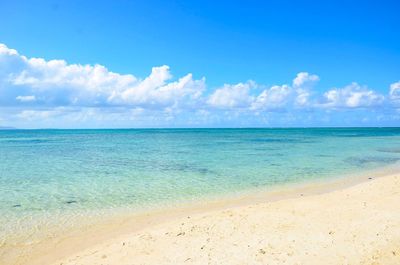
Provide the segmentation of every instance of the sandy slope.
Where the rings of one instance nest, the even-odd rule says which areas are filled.
[[[154,225],[132,233],[109,239],[81,252],[58,261],[53,264],[85,264],[89,265],[100,264],[130,265],[135,264],[340,264],[400,264],[400,175],[393,175],[375,179],[344,189],[318,195],[305,196],[273,202],[258,203],[246,206],[232,207],[228,209],[194,214]]]

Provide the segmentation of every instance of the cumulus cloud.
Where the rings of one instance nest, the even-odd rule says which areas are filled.
[[[299,72],[293,82],[293,87],[297,95],[296,96],[295,103],[299,106],[306,106],[310,104],[309,99],[312,94],[312,90],[315,84],[320,80],[318,76],[313,74],[310,74],[306,72]]]
[[[191,73],[181,78],[177,81],[168,83],[166,82],[172,77],[169,71],[169,66],[162,66],[160,67],[154,67],[149,77],[126,89],[122,90],[116,90],[108,97],[108,101],[114,103],[122,104],[162,106],[176,106],[184,101],[186,103],[194,101],[200,98],[205,88],[205,79],[197,80],[193,80]]]
[[[400,81],[397,82],[390,85],[390,87],[389,96],[392,101],[396,103],[400,103]]]
[[[251,107],[254,110],[270,110],[286,108],[306,107],[311,104],[310,99],[314,85],[319,81],[319,76],[305,72],[300,72],[293,80],[292,85],[285,84],[283,85],[276,85],[261,92],[256,98]]]
[[[121,105],[155,107],[162,107],[175,106],[180,103],[198,99],[205,88],[205,79],[194,80],[191,73],[176,81],[170,82],[172,76],[168,66],[154,67],[148,77],[142,80],[130,74],[124,75],[112,72],[102,65],[91,65],[69,64],[63,60],[47,60],[40,58],[29,58],[19,55],[17,51],[8,48],[4,44],[0,44],[0,68],[3,69],[0,74],[2,99],[1,103],[9,105],[30,102],[36,100],[42,106],[109,106]],[[30,96],[20,96],[26,93]]]
[[[297,74],[293,81],[293,87],[295,88],[299,88],[306,89],[306,88],[310,89],[320,80],[318,76],[313,74],[310,74],[306,72],[301,72]]]
[[[226,84],[221,88],[216,89],[209,97],[207,103],[213,107],[224,108],[246,108],[253,111],[281,109],[287,107],[303,107],[309,105],[309,98],[312,93],[311,91],[315,83],[319,81],[319,77],[305,72],[300,72],[294,79],[292,85],[285,84],[283,85],[275,85],[262,91],[258,94],[252,92],[253,88],[257,88],[259,87],[255,82],[251,81],[244,83],[239,83],[234,85]]]
[[[256,83],[250,81],[246,83],[240,83],[233,85],[226,84],[221,88],[216,89],[210,96],[207,102],[210,105],[217,108],[245,108],[249,106],[254,99],[254,97],[249,94],[251,89],[256,87]]]
[[[206,126],[222,124],[227,121],[241,125],[248,126],[260,123],[271,125],[271,116],[281,125],[299,120],[302,122],[309,121],[316,117],[322,121],[336,120],[326,115],[340,109],[356,112],[366,108],[389,107],[395,110],[391,116],[398,117],[398,107],[400,103],[400,81],[392,84],[387,95],[383,95],[367,87],[354,83],[342,88],[332,88],[325,92],[314,88],[320,79],[317,75],[306,72],[299,72],[291,82],[267,86],[250,81],[224,85],[215,89],[207,89],[205,78],[195,79],[191,73],[174,79],[167,65],[153,67],[147,77],[141,78],[131,74],[114,73],[101,64],[92,65],[70,64],[63,60],[47,60],[43,58],[29,58],[0,43],[0,120],[14,126],[29,123],[46,127],[61,126],[65,123],[73,125],[77,123],[86,124],[90,122],[93,126],[100,127],[107,125],[118,127],[123,127],[134,121],[133,126],[168,126],[172,124],[188,125],[193,124]],[[354,117],[365,120],[360,113]],[[378,117],[389,117],[386,112]]]
[[[290,96],[293,92],[293,89],[287,85],[283,85],[281,86],[272,86],[272,87],[261,92],[261,94],[257,96],[251,106],[251,109],[256,110],[263,110],[270,109],[268,110],[284,107],[288,102],[290,98]]]
[[[374,91],[367,88],[368,87],[363,87],[358,84],[354,82],[353,83],[343,88],[338,88],[332,89],[324,93],[324,97],[326,102],[322,104],[325,107],[350,108],[374,107],[378,106],[382,104],[384,100],[384,96],[379,94]]]

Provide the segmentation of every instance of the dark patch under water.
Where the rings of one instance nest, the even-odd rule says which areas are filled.
[[[335,157],[333,155],[327,154],[316,154],[313,156],[320,157]]]
[[[369,156],[365,157],[350,157],[345,159],[344,161],[347,163],[359,166],[363,166],[363,165],[372,163],[385,164],[390,164],[396,162],[400,160],[399,158],[388,157],[376,156]]]
[[[314,143],[315,141],[307,139],[299,139],[287,138],[281,137],[283,138],[257,138],[247,140],[250,142],[271,143]]]
[[[396,147],[392,148],[382,148],[376,150],[380,152],[391,153],[400,153],[400,147]]]
[[[47,139],[6,139],[2,140],[3,143],[7,143],[28,144],[34,144],[45,143],[52,142],[51,140]]]
[[[159,168],[159,169],[163,171],[180,172],[193,172],[203,174],[212,174],[217,175],[217,172],[214,171],[204,167],[200,167],[195,165],[185,164],[174,164],[170,163],[172,164],[160,164],[155,166]]]

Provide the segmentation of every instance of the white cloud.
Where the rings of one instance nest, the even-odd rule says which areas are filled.
[[[347,108],[352,108],[371,107],[378,106],[384,102],[384,96],[379,94],[374,91],[369,89],[366,87],[362,87],[358,84],[353,82],[353,83],[343,88],[332,89],[324,93],[324,97],[326,102],[321,105],[328,108],[330,107]]]
[[[252,104],[251,109],[256,110],[264,110],[268,109],[269,110],[283,107],[288,103],[290,96],[293,92],[292,88],[287,85],[283,85],[281,86],[273,86],[269,89],[265,89],[255,100]]]
[[[284,85],[276,85],[264,90],[258,95],[254,95],[251,89],[259,87],[254,82],[240,83],[234,85],[226,84],[221,88],[215,90],[210,96],[207,102],[210,106],[221,108],[246,108],[249,110],[257,111],[279,109],[291,106],[298,107],[303,107],[309,105],[309,98],[312,93],[311,90],[315,83],[319,81],[319,77],[316,75],[311,75],[306,72],[300,72],[293,81],[292,86],[286,84]]]
[[[24,110],[17,114],[16,116],[24,120],[33,121],[47,119],[52,118],[56,116],[63,115],[64,113],[62,109],[53,109],[49,110]]]
[[[391,83],[390,88],[389,95],[390,99],[396,103],[400,103],[400,81],[397,82],[392,84]]]
[[[126,103],[134,105],[159,105],[166,106],[164,105],[174,106],[199,99],[205,87],[205,79],[197,80],[193,80],[191,73],[181,78],[177,81],[168,83],[167,82],[171,77],[168,66],[163,66],[161,67],[154,67],[150,76],[134,85],[124,90],[115,91],[109,96],[108,101],[115,103]]]
[[[26,94],[31,95],[29,99],[40,98],[41,106],[49,105],[56,106],[96,106],[119,105],[159,107],[175,106],[180,103],[198,99],[205,88],[205,79],[193,80],[191,73],[173,82],[167,82],[172,79],[168,66],[154,67],[149,77],[141,80],[130,74],[123,75],[112,72],[102,65],[91,65],[69,64],[63,60],[53,60],[47,61],[41,58],[27,58],[18,54],[15,50],[8,48],[4,45],[0,45],[0,68],[7,69],[0,74],[0,79],[7,91],[0,91],[3,96],[3,102],[10,104],[16,99],[15,104],[31,101],[19,95]]]
[[[301,88],[306,89],[306,88],[310,89],[311,88],[320,80],[318,76],[313,74],[310,74],[306,72],[301,72],[297,74],[296,78],[293,79],[293,87],[296,88]]]
[[[293,79],[292,86],[286,84],[281,86],[276,85],[262,91],[260,95],[256,97],[255,101],[252,104],[251,109],[256,110],[269,110],[280,109],[290,107],[305,107],[310,105],[310,97],[312,93],[312,89],[315,84],[319,81],[319,77],[316,75],[311,75],[306,72],[301,72],[297,74],[296,78]]]
[[[28,96],[18,96],[15,98],[19,101],[24,102],[31,102],[36,100],[36,97],[34,95],[30,95]]]
[[[14,49],[9,48],[4,44],[0,43],[0,55],[7,55],[11,56],[14,55],[18,55],[18,52]]]
[[[46,60],[42,58],[28,58],[0,43],[0,120],[16,127],[29,123],[35,126],[49,127],[80,124],[83,128],[89,123],[94,127],[110,126],[123,127],[130,124],[134,127],[141,126],[168,126],[172,124],[188,125],[192,124],[208,126],[210,122],[214,125],[223,124],[227,122],[231,125],[239,124],[245,126],[265,122],[283,125],[287,123],[299,121],[305,123],[313,119],[310,115],[314,115],[327,124],[335,119],[335,110],[344,108],[355,113],[369,108],[386,107],[391,106],[394,111],[391,119],[398,119],[399,113],[396,109],[400,101],[400,81],[392,84],[387,97],[366,87],[354,83],[343,88],[335,88],[325,92],[313,89],[320,79],[317,75],[304,72],[298,73],[291,83],[276,85],[269,87],[251,81],[234,84],[226,84],[205,94],[206,88],[205,78],[195,80],[191,73],[174,79],[167,65],[153,67],[149,76],[142,78],[129,74],[116,73],[99,64],[93,65],[69,64],[63,60]],[[375,119],[368,116],[368,121]],[[330,111],[323,112],[322,108]]]
[[[213,107],[220,108],[245,108],[249,107],[251,103],[255,98],[249,94],[251,89],[256,87],[256,83],[250,81],[246,83],[240,83],[233,85],[226,84],[221,88],[215,90],[210,96],[207,103]]]
[[[295,104],[299,106],[306,106],[310,104],[309,100],[311,96],[314,85],[320,80],[318,76],[313,74],[310,74],[306,72],[299,72],[293,82],[293,87],[296,92],[297,96],[296,94]]]

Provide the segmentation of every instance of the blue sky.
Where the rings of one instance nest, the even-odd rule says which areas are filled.
[[[350,126],[398,126],[400,121],[400,19],[398,15],[399,1],[149,1],[0,1],[0,122],[0,126],[14,126],[23,128],[60,127],[72,128],[113,127],[223,127]]]

